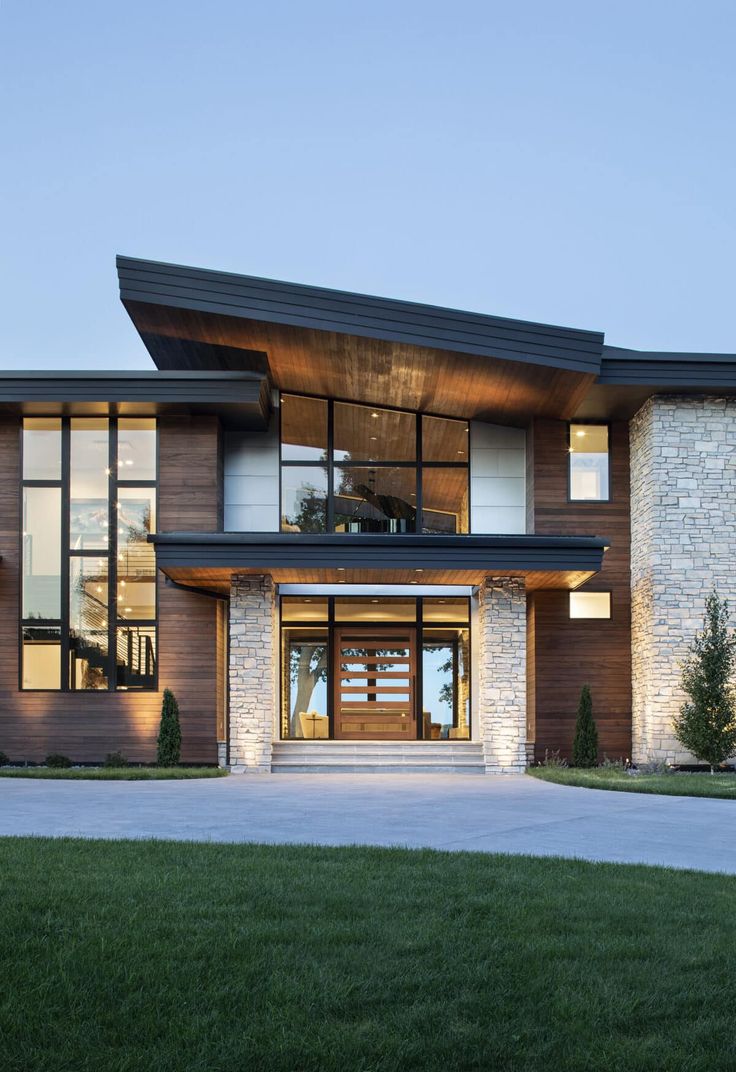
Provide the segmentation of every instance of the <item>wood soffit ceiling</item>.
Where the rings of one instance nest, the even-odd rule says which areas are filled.
[[[383,569],[379,570],[349,569],[342,571],[328,568],[288,567],[276,567],[268,571],[276,583],[335,584],[343,583],[368,585],[383,584],[408,585],[477,585],[482,583],[488,574],[487,570],[424,569],[418,582],[416,571],[409,569]],[[264,574],[264,568],[234,570],[222,567],[187,567],[165,566],[162,571],[172,580],[189,587],[208,589],[224,595],[229,594],[233,572],[247,574]],[[507,570],[508,575],[525,577],[526,591],[549,590],[575,590],[594,576],[596,571],[544,570]]]
[[[525,425],[531,416],[571,419],[596,378],[593,374],[323,331],[131,302],[124,303],[159,369],[202,367],[209,354],[190,345],[198,342],[216,346],[221,359],[226,352],[230,369],[260,370],[265,353],[272,384],[280,390],[331,397],[375,405],[388,404],[396,407],[468,419],[495,420],[503,423]]]
[[[527,424],[530,416],[570,418],[599,372],[604,337],[601,333],[298,284],[123,257],[117,259],[121,299],[159,369],[195,369],[268,370],[273,385],[282,390],[458,417],[497,420],[512,424]]]

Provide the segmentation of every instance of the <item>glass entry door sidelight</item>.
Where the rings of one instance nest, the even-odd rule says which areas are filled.
[[[337,740],[417,740],[415,691],[416,675],[416,629],[412,627],[346,627],[334,628],[333,686],[334,690],[334,735]]]

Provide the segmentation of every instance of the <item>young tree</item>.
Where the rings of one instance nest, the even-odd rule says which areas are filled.
[[[178,765],[180,760],[181,742],[181,731],[178,705],[172,690],[164,689],[160,726],[157,741],[157,765],[163,767],[169,767]]]
[[[598,737],[596,724],[593,718],[592,707],[592,700],[589,686],[587,684],[582,687],[577,714],[575,733],[573,744],[572,766],[584,768],[595,767],[597,763],[598,743]]]
[[[707,597],[703,629],[695,635],[682,669],[682,687],[688,697],[674,721],[674,731],[679,742],[698,759],[709,764],[711,771],[736,752],[736,716],[732,683],[736,653],[736,635],[729,627],[728,601],[721,601],[715,590]]]

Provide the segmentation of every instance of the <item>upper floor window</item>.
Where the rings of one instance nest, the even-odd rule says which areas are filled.
[[[281,395],[281,530],[287,532],[399,533],[414,532],[449,534],[468,532],[468,424],[464,421],[418,415],[412,412],[292,395]]]
[[[609,431],[608,425],[602,424],[574,423],[569,426],[569,498],[573,501],[606,501],[610,500]]]
[[[154,418],[96,418],[26,418],[23,423],[22,633],[22,688],[73,691],[156,688],[156,577],[154,549],[146,537],[156,530],[156,426]]]

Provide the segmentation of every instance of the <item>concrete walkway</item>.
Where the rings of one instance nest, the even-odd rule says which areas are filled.
[[[269,775],[180,782],[96,782],[0,779],[0,835],[61,835],[109,838],[153,838],[229,842],[360,844],[577,857],[599,861],[632,862],[736,873],[736,802],[608,792],[551,785],[526,776],[495,777],[420,775]]]

